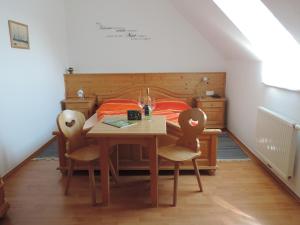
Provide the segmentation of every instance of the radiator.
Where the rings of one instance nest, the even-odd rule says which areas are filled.
[[[257,153],[259,158],[277,175],[283,179],[288,180],[293,176],[294,166],[296,150],[296,131],[299,127],[298,125],[290,121],[286,118],[263,107],[258,107],[257,120],[256,133]]]

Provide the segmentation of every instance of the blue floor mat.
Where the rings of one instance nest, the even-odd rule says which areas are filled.
[[[218,138],[217,159],[220,160],[224,161],[229,160],[227,161],[234,160],[249,160],[248,156],[244,153],[238,145],[229,137],[228,133],[224,132],[218,136]],[[41,159],[57,159],[58,157],[58,144],[56,140],[50,144],[40,155],[35,158],[36,160]]]

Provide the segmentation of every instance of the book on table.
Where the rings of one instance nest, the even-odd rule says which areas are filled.
[[[131,121],[124,119],[106,119],[102,122],[104,123],[115,127],[121,128],[131,126],[137,124],[137,122],[135,121]]]

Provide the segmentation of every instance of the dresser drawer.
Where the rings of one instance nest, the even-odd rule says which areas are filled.
[[[209,101],[207,102],[201,102],[198,107],[207,108],[217,108],[224,107],[224,105],[225,105],[223,101]]]
[[[86,119],[90,117],[94,113],[95,107],[95,99],[93,98],[87,98],[83,99],[77,98],[69,98],[71,99],[66,99],[62,101],[62,109],[68,109],[82,112],[85,115]]]
[[[224,110],[222,109],[218,110],[204,110],[205,114],[206,112],[207,118],[208,124],[209,122],[224,123]]]
[[[87,108],[91,107],[92,104],[91,103],[83,102],[69,102],[71,103],[67,102],[69,103],[65,103],[66,108],[72,109],[79,108]]]
[[[196,99],[196,106],[201,109],[206,113],[207,117],[207,121],[206,128],[224,128],[225,126],[225,105],[226,99],[222,98],[210,99],[212,98],[204,99]]]
[[[71,110],[75,110],[83,113],[84,114],[86,119],[90,117],[90,113],[88,109],[84,108],[75,108]]]

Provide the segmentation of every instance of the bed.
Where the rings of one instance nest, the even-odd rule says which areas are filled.
[[[155,115],[162,115],[166,116],[167,122],[167,131],[168,135],[159,139],[158,145],[161,146],[171,144],[181,135],[180,127],[177,122],[178,115],[183,110],[191,108],[191,100],[186,96],[172,93],[161,88],[151,87],[150,90],[150,96],[156,99],[156,107],[153,113]],[[84,129],[88,129],[90,128],[105,115],[111,115],[126,114],[128,109],[140,109],[137,103],[137,98],[141,93],[145,93],[145,87],[134,87],[112,94],[103,94],[95,96],[98,103],[98,108],[93,116],[88,119],[85,124]],[[112,160],[117,170],[147,170],[148,166],[148,152],[139,145],[117,145],[113,151]],[[217,137],[221,130],[217,129],[206,129],[199,136],[201,147],[202,155],[198,162],[199,169],[207,170],[211,176],[214,174],[217,167],[216,162]],[[61,171],[65,171],[67,164],[66,159],[64,155],[66,151],[65,145],[65,141],[61,134],[55,132],[59,142],[59,168]],[[160,166],[161,170],[166,170],[173,169],[173,165],[166,161],[161,161]],[[188,162],[180,167],[183,169],[192,169],[192,165]],[[84,169],[83,166],[79,165],[74,169]]]

